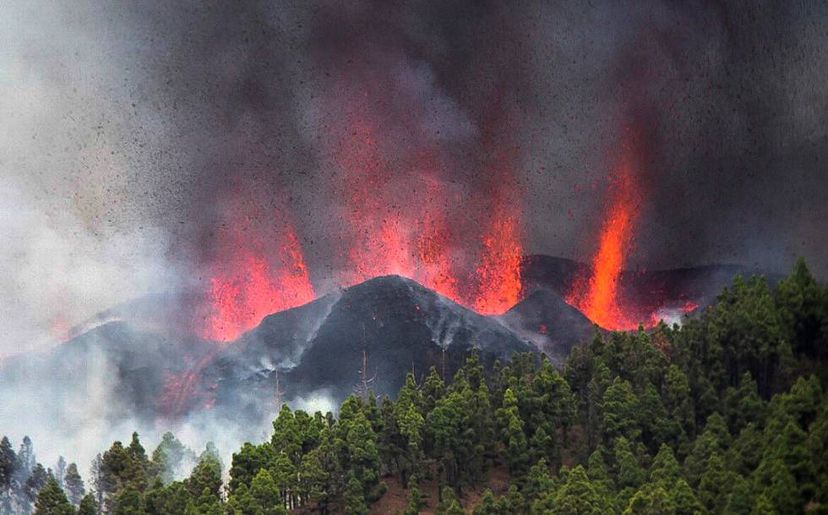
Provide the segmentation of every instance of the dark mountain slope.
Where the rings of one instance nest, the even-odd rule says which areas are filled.
[[[495,319],[479,315],[410,280],[395,276],[387,276],[373,279],[345,290],[334,300],[321,300],[298,309],[315,311],[317,316],[327,312],[316,324],[298,323],[296,309],[271,315],[217,361],[209,374],[219,380],[217,406],[250,404],[250,391],[259,391],[255,398],[272,398],[275,394],[277,372],[285,396],[302,396],[321,391],[337,402],[351,393],[360,378],[364,350],[368,360],[368,376],[373,378],[372,387],[378,394],[393,394],[402,385],[406,373],[412,370],[420,377],[432,366],[451,372],[459,366],[472,348],[478,349],[484,362],[491,363],[496,359],[507,360],[512,353],[536,351],[530,343],[521,339]],[[309,337],[304,345],[298,342],[300,334]],[[257,368],[254,363],[270,365]]]
[[[556,362],[561,363],[565,360],[574,345],[588,341],[598,328],[578,310],[565,302],[561,295],[549,289],[537,289],[502,316],[502,320],[516,333],[529,339],[541,350]]]

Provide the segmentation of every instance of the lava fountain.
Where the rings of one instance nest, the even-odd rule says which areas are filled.
[[[239,231],[230,230],[223,245],[227,250],[226,255],[220,256],[223,262],[214,265],[209,287],[207,307],[208,313],[200,331],[200,336],[206,339],[222,341],[234,340],[242,333],[254,327],[268,314],[298,306],[311,301],[317,296],[310,280],[301,245],[294,229],[290,226],[284,226],[275,239],[281,243],[276,256],[270,255],[265,246],[245,239]]]
[[[625,145],[620,162],[612,177],[610,185],[611,192],[605,218],[601,229],[598,248],[591,264],[591,274],[576,281],[573,288],[567,297],[567,302],[581,310],[587,317],[602,328],[612,330],[627,330],[636,328],[640,322],[625,306],[619,292],[620,281],[627,256],[632,244],[634,229],[640,203],[638,191],[636,187],[632,151],[629,145]]]
[[[625,265],[633,244],[635,228],[641,202],[641,189],[636,181],[637,171],[636,149],[629,139],[624,146],[620,160],[611,178],[607,207],[600,233],[598,248],[593,258],[588,273],[578,278],[566,298],[567,302],[577,308],[593,322],[604,329],[620,331],[633,330],[641,326],[648,328],[654,327],[662,320],[675,323],[684,315],[697,309],[699,305],[685,298],[680,304],[663,303],[654,292],[648,292],[645,300],[640,299],[640,293],[632,295],[623,293],[621,288]]]

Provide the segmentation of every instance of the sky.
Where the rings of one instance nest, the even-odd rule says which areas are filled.
[[[382,162],[382,184],[368,183],[381,200],[381,215],[416,211],[410,191],[437,181],[443,211],[455,230],[448,245],[466,246],[469,230],[498,202],[507,202],[519,213],[524,251],[588,261],[595,249],[620,154],[633,147],[635,184],[640,200],[628,266],[652,269],[734,262],[776,272],[786,270],[802,255],[823,280],[828,278],[828,77],[828,4],[801,2],[410,1],[406,2],[160,1],[126,2],[8,0],[0,5],[0,317],[6,335],[0,356],[31,348],[104,309],[149,292],[175,290],[200,281],[220,255],[220,235],[229,223],[269,246],[283,236],[271,227],[287,221],[295,227],[318,291],[334,279],[349,208],[349,183],[340,163],[369,126],[378,143],[368,161]],[[502,158],[494,168],[485,164],[493,156]]]

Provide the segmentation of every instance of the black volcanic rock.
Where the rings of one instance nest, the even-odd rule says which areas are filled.
[[[496,359],[506,360],[515,352],[535,352],[536,348],[496,320],[471,311],[413,281],[396,276],[387,276],[373,279],[345,290],[340,295],[323,298],[305,306],[268,316],[259,327],[247,334],[217,361],[211,373],[219,380],[217,406],[247,405],[259,398],[271,399],[275,394],[277,372],[286,399],[322,391],[336,403],[352,392],[359,380],[364,350],[368,360],[368,375],[373,378],[372,387],[376,393],[394,395],[402,385],[406,373],[413,370],[419,379],[433,366],[450,373],[460,366],[471,349],[477,349],[483,361],[490,364]]]
[[[521,273],[525,288],[532,290],[539,288],[548,288],[562,296],[566,295],[575,280],[589,269],[588,265],[568,259],[544,255],[530,255],[524,257],[521,266]]]
[[[535,291],[503,315],[502,320],[518,334],[532,340],[534,344],[556,362],[561,363],[565,360],[574,345],[588,341],[599,329],[577,309],[571,306],[556,292],[543,288]]]

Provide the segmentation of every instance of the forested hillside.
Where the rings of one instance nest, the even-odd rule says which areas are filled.
[[[0,510],[57,514],[83,513],[150,514],[191,514],[364,513],[381,511],[494,514],[521,513],[676,513],[828,513],[828,404],[825,393],[828,350],[828,288],[815,282],[802,261],[774,290],[761,278],[737,279],[702,316],[683,325],[600,336],[574,349],[562,370],[530,353],[486,370],[474,354],[452,378],[443,378],[436,367],[421,376],[411,373],[396,399],[378,399],[368,392],[348,398],[335,415],[280,409],[270,441],[246,444],[234,453],[224,483],[217,451],[208,447],[187,479],[175,482],[173,473],[188,453],[170,434],[149,457],[135,434],[129,446],[116,442],[97,460],[84,486],[73,465],[68,472],[47,470],[31,461],[31,441],[17,454],[6,438],[0,446]],[[407,501],[396,508],[387,500],[402,493]]]

